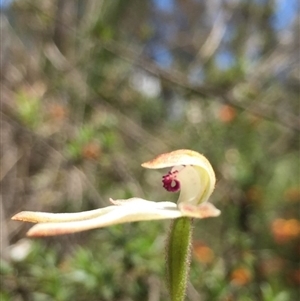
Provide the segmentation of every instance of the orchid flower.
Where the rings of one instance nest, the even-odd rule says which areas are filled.
[[[180,192],[177,204],[168,201],[156,202],[135,197],[125,200],[116,200],[110,199],[111,206],[89,211],[74,213],[50,213],[26,211],[18,213],[11,218],[14,220],[38,223],[28,231],[27,236],[47,236],[71,233],[123,223],[148,220],[173,219],[166,250],[167,276],[170,296],[172,301],[183,301],[185,297],[190,261],[192,233],[192,218],[203,218],[219,216],[220,212],[216,207],[207,201],[215,188],[215,175],[210,162],[202,155],[192,150],[177,150],[172,152],[160,155],[152,160],[142,164],[144,168],[153,169],[172,168],[162,179],[163,187],[169,192]]]
[[[19,213],[11,218],[14,220],[36,223],[27,233],[28,236],[46,236],[66,234],[130,222],[169,219],[174,219],[182,217],[200,218],[215,217],[221,213],[216,207],[207,201],[214,190],[215,182],[215,175],[211,165],[207,159],[202,155],[194,151],[188,150],[177,150],[172,152],[160,155],[150,161],[143,163],[142,167],[152,169],[172,168],[162,179],[163,186],[167,191],[174,192],[180,191],[179,198],[177,204],[166,201],[159,202],[151,201],[136,197],[125,200],[116,200],[110,199],[112,205],[102,208],[94,210],[76,213],[52,213],[25,211]]]

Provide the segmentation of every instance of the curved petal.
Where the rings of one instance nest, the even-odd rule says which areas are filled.
[[[167,153],[158,156],[152,160],[142,164],[143,167],[151,169],[158,169],[170,167],[174,167],[179,168],[179,166],[193,166],[198,173],[198,177],[195,173],[195,177],[193,181],[197,182],[199,186],[196,188],[200,191],[196,191],[194,201],[199,202],[204,202],[208,200],[214,189],[216,180],[214,171],[209,161],[202,155],[197,152],[190,150],[182,149]],[[180,176],[180,181],[183,181],[181,188],[188,183],[188,180],[183,177],[185,176]],[[192,178],[192,173],[193,173],[190,169],[187,175],[190,182]],[[193,186],[190,184],[186,188],[186,192]],[[181,195],[179,202],[186,201]],[[181,173],[185,172],[184,168]],[[198,183],[200,179],[201,183]],[[199,198],[196,200],[196,196]]]
[[[192,166],[188,165],[188,166],[173,167],[171,171],[173,173],[179,170],[177,178],[180,183],[180,194],[178,199],[177,204],[184,202],[192,204],[197,204],[199,201],[207,185],[202,176],[201,179],[199,172]]]
[[[211,178],[215,178],[215,174],[211,165],[207,158],[197,152],[190,150],[184,149],[176,150],[169,153],[162,154],[153,159],[142,164],[142,167],[152,169],[158,169],[176,166],[185,165],[192,165],[196,166],[201,167],[207,171]]]

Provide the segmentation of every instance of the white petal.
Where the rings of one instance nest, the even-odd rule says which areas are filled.
[[[141,221],[152,220],[156,220],[177,218],[183,215],[177,208],[175,204],[170,202],[162,202],[160,203],[147,201],[148,203],[145,207],[145,200],[141,200],[139,205],[137,201],[131,204],[119,206],[114,206],[115,209],[101,216],[87,220],[59,223],[41,223],[34,226],[27,233],[28,236],[46,236],[66,234],[104,227],[121,223]]]
[[[77,221],[89,219],[97,217],[107,213],[113,210],[114,210],[115,206],[110,206],[102,208],[88,211],[73,213],[53,213],[41,212],[27,211],[23,211],[17,214],[12,217],[12,220],[16,220],[35,223],[39,223],[44,222],[42,223],[55,222],[64,222]]]
[[[200,200],[207,185],[207,177],[205,172],[203,172],[202,179],[198,170],[191,166],[186,166],[181,169],[177,167],[172,168],[172,172],[175,170],[179,170],[177,178],[180,183],[180,193],[179,198],[177,202],[178,204],[182,202],[195,205],[199,204]]]
[[[110,202],[114,204],[115,205],[132,205],[136,204],[140,206],[147,206],[164,209],[176,208],[177,206],[175,203],[166,201],[164,202],[157,202],[146,200],[141,198],[133,197],[135,198],[125,199],[119,199],[115,200],[111,198],[110,197]]]

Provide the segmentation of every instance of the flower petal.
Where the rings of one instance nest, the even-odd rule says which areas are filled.
[[[177,206],[175,203],[167,201],[163,202],[155,202],[147,200],[140,198],[135,197],[133,198],[125,199],[121,199],[115,200],[111,198],[110,197],[110,202],[114,204],[115,205],[126,205],[131,204],[129,205],[136,204],[146,206],[148,205],[152,207],[154,206],[154,207],[162,209],[166,209],[177,208]]]
[[[190,169],[188,178],[190,179],[193,177],[196,182],[199,182],[197,178],[201,177],[200,178],[201,183],[198,183],[197,186],[198,191],[194,191],[194,197],[193,203],[204,202],[208,200],[214,189],[216,180],[214,171],[209,161],[202,155],[197,152],[190,150],[182,149],[160,155],[150,161],[143,163],[142,166],[146,168],[153,169],[157,169],[170,167],[174,167],[179,168],[179,166],[193,166],[198,173],[198,176],[192,176],[192,172]],[[187,185],[182,183],[182,181],[187,182],[184,178],[184,176],[180,176],[180,184],[182,191],[185,185],[189,191],[191,185]],[[185,191],[182,197],[180,196],[179,202],[189,201],[184,199]],[[187,193],[190,197],[193,193]],[[185,172],[184,168],[181,173]]]
[[[209,174],[211,178],[215,178],[215,175],[210,163],[205,157],[197,152],[190,150],[184,149],[173,151],[169,153],[162,154],[153,159],[142,164],[142,167],[152,169],[158,169],[176,166],[185,165],[193,165],[201,167],[206,170]]]
[[[197,169],[192,166],[188,165],[183,167],[181,165],[181,169],[178,173],[178,179],[180,183],[180,194],[177,203],[178,204],[182,202],[197,205],[204,191],[207,186],[207,182],[206,180],[208,177],[205,171],[202,176]],[[179,169],[173,166],[172,171]]]
[[[57,222],[65,222],[85,220],[97,217],[107,213],[113,210],[115,206],[109,206],[107,207],[93,210],[75,213],[53,213],[41,212],[27,211],[23,211],[13,216],[11,219],[14,220],[29,222],[35,223],[39,223],[44,222],[42,223]]]
[[[58,223],[40,223],[32,227],[27,234],[29,236],[45,236],[58,235],[78,232],[113,225],[122,223],[139,221],[169,219],[181,217],[183,214],[177,208],[176,204],[169,202],[152,202],[140,199],[140,203],[136,201],[131,204],[119,206],[113,206],[114,209],[101,216],[86,220]]]
[[[206,202],[198,206],[190,205],[192,204],[182,203],[178,204],[178,207],[184,216],[188,216],[190,217],[202,219],[202,218],[215,217],[220,215],[221,211],[218,209],[212,204],[208,202]]]

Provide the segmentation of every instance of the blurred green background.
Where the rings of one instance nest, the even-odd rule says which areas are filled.
[[[177,195],[164,191],[161,185],[162,171],[145,170],[139,165],[161,153],[183,148],[192,149],[204,154],[211,162],[217,175],[217,185],[211,200],[222,212],[221,217],[195,221],[191,275],[186,299],[190,301],[229,301],[242,300],[283,301],[298,300],[300,280],[299,161],[299,3],[295,1],[256,0],[248,1],[163,0],[131,1],[85,0],[20,0],[1,2],[1,270],[0,301],[63,301],[67,300],[90,301],[168,301],[165,279],[164,249],[170,221],[140,222],[52,238],[28,239],[24,236],[30,225],[9,220],[12,215],[22,210],[33,210],[57,212],[74,212],[106,206],[110,197],[125,198],[136,196],[158,201],[169,200],[176,201]]]

